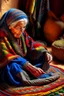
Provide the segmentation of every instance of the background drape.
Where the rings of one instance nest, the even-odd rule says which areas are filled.
[[[50,11],[51,10],[56,16],[58,19],[63,13],[64,15],[64,7],[63,3],[64,5],[64,0],[21,0],[21,10],[22,10],[27,13],[27,14],[29,18],[29,22],[27,30],[30,36],[32,36],[34,39],[45,40],[45,38],[43,30],[44,24],[46,21],[48,15],[48,11]]]
[[[22,0],[22,4],[21,9],[27,13],[29,17],[29,23],[28,27],[29,25],[28,29],[28,33],[35,39],[41,39],[43,35],[43,25],[45,21],[47,13],[47,9],[48,11],[47,6],[47,0]]]

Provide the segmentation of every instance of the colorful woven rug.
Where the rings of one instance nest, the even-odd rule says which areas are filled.
[[[0,96],[64,96],[64,70],[59,68],[55,66],[52,66],[51,64],[51,68],[52,70],[56,69],[57,73],[58,71],[60,75],[60,78],[57,80],[51,83],[45,85],[39,86],[30,86],[22,87],[18,87],[10,86],[6,84],[0,84]]]

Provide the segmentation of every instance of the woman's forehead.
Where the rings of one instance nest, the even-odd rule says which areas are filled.
[[[11,24],[11,26],[26,26],[27,24],[28,23],[24,20],[19,20]]]
[[[20,21],[16,23],[16,25],[25,26],[26,24],[26,22],[24,21]]]

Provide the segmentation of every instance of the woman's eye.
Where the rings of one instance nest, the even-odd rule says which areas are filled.
[[[22,28],[20,28],[20,30],[24,30],[26,28],[24,27]]]
[[[26,28],[26,26],[25,26],[22,28]]]

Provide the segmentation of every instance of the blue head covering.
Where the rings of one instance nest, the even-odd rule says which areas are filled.
[[[16,21],[24,18],[28,20],[28,18],[26,14],[22,11],[18,9],[12,8],[6,12],[2,17],[0,21],[0,26],[5,26],[5,25],[9,26],[11,24]]]

